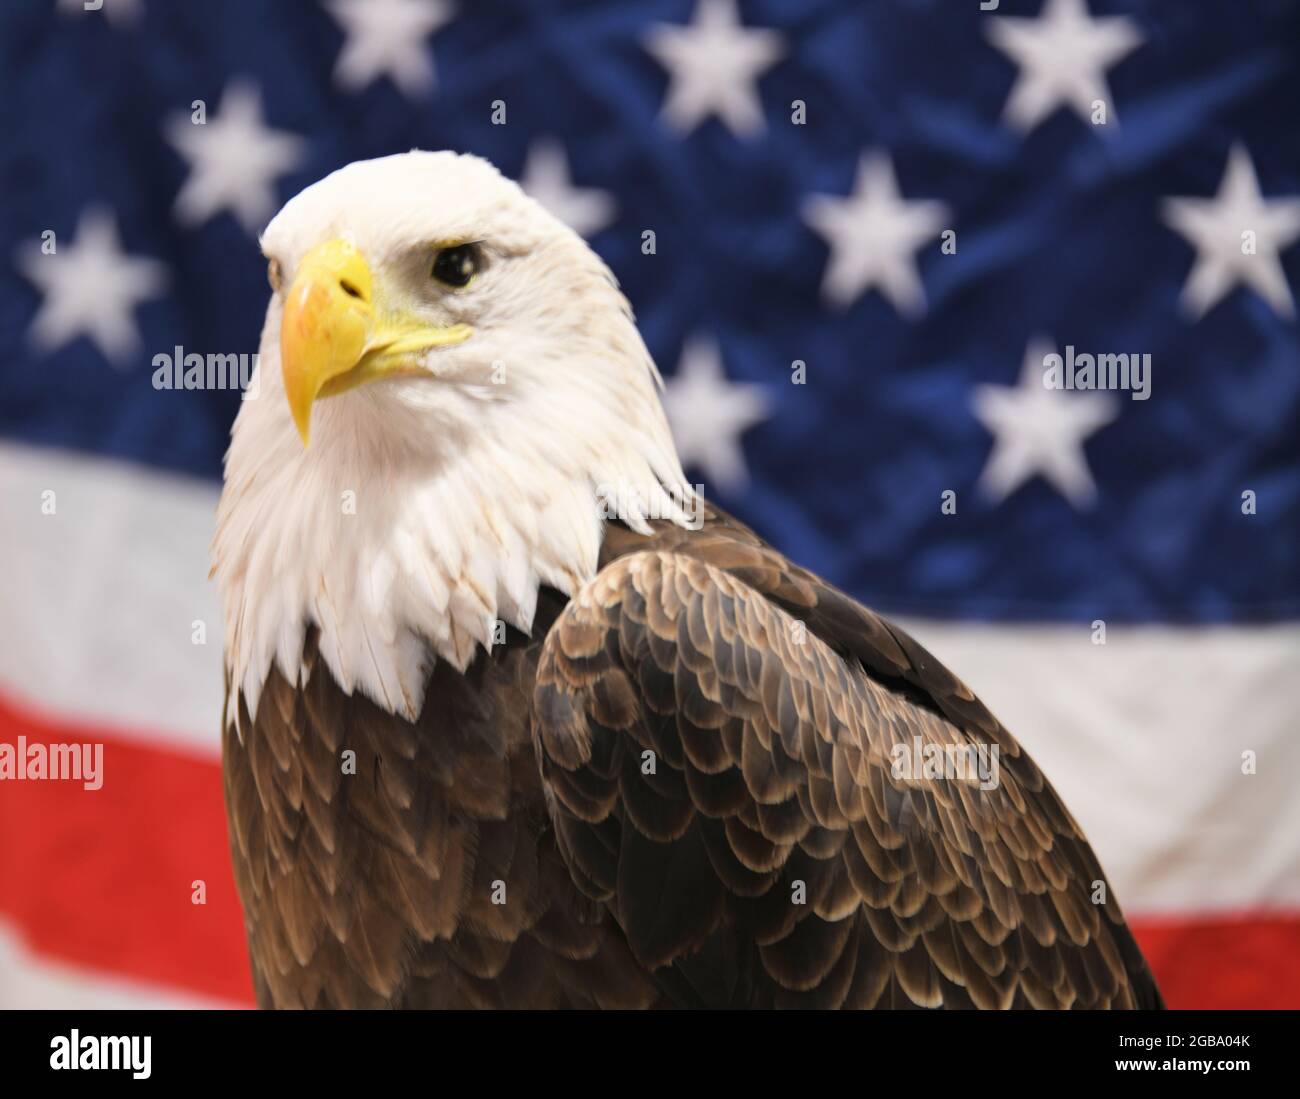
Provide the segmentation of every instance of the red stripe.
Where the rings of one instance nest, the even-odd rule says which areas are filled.
[[[0,782],[0,912],[18,923],[34,950],[73,963],[239,1002],[253,1002],[242,922],[231,873],[219,767],[217,762],[127,740],[92,729],[42,720],[0,699],[0,739],[67,743],[104,742],[104,784],[99,791],[85,791],[80,783],[46,781]],[[1135,930],[1171,1008],[1300,1008],[1300,913],[1177,920],[1133,919]],[[207,905],[191,904],[191,881],[206,881]]]
[[[1185,1009],[1300,1009],[1300,913],[1256,913],[1234,918],[1163,919],[1133,918],[1134,932],[1156,976],[1168,1006]]]
[[[0,911],[17,924],[32,950],[72,963],[239,1002],[253,1002],[240,910],[231,871],[219,765],[212,761],[122,739],[95,729],[46,721],[0,698],[0,740],[104,744],[102,788],[91,792],[75,781],[0,781]],[[192,904],[192,881],[206,882],[206,905]]]

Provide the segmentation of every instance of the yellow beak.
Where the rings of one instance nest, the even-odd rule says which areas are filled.
[[[378,378],[426,372],[420,354],[428,349],[461,343],[472,335],[471,327],[461,324],[444,327],[431,326],[421,320],[383,315],[376,307],[374,280],[368,264],[354,244],[341,238],[318,245],[303,258],[285,297],[280,339],[281,364],[288,405],[305,447],[309,443],[312,406],[318,397],[331,396]]]

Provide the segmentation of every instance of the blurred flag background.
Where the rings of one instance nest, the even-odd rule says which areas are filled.
[[[709,493],[798,560],[905,624],[981,696],[1032,752],[1090,836],[1172,1006],[1300,1006],[1300,361],[1294,294],[1300,279],[1300,9],[1290,0],[639,0],[329,0],[313,3],[20,0],[0,15],[0,745],[103,743],[104,783],[0,780],[0,1007],[251,1004],[242,923],[230,873],[220,780],[221,634],[206,553],[237,391],[156,388],[160,361],[255,353],[268,289],[256,236],[284,199],[345,162],[422,147],[482,153],[586,236],[619,277],[668,383],[666,402],[686,465]],[[1045,389],[1043,356],[1150,355],[1146,394]]]

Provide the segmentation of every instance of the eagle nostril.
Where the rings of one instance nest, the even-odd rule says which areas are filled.
[[[351,297],[364,300],[364,296],[358,288],[353,283],[346,279],[341,279],[339,284],[342,290]]]

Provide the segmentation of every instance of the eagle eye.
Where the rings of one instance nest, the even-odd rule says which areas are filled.
[[[267,274],[269,284],[274,292],[279,293],[282,285],[281,267],[277,259],[271,258],[268,263]]]
[[[477,244],[467,243],[440,249],[433,260],[432,277],[444,284],[456,288],[462,288],[469,284],[480,268],[480,254]]]

